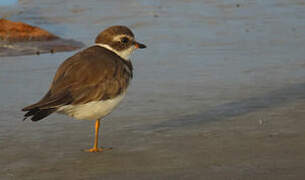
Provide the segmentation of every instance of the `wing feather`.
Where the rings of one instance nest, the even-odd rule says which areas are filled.
[[[106,100],[117,96],[127,89],[127,87],[132,76],[132,67],[131,63],[124,60],[114,53],[104,48],[97,46],[93,46],[82,51],[67,59],[58,69],[56,73],[51,86],[47,94],[38,102],[22,109],[26,111],[36,108],[43,109],[52,109],[71,104],[83,104],[92,101]]]

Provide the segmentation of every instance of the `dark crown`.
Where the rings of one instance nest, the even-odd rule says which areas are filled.
[[[113,38],[114,37],[118,35],[124,35],[129,36],[133,38],[134,38],[134,34],[132,32],[128,27],[119,25],[115,25],[117,26],[112,26],[106,29],[100,33],[99,34],[96,38],[95,41],[95,43],[105,44],[109,44],[109,42],[111,42]]]

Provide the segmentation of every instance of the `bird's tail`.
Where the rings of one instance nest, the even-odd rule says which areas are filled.
[[[38,121],[46,117],[52,113],[56,111],[56,109],[54,108],[44,109],[40,109],[37,107],[31,109],[25,108],[21,110],[23,111],[27,111],[25,115],[24,116],[23,120],[27,120],[25,119],[29,118],[33,121]]]

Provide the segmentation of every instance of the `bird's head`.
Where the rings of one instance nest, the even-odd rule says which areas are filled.
[[[143,44],[136,41],[135,38],[134,34],[132,32],[128,27],[124,26],[116,25],[118,26],[112,26],[108,28],[103,31],[96,37],[95,42],[98,45],[108,49],[112,51],[121,57],[126,60],[130,60],[129,59],[132,53],[135,49],[142,49],[147,47]]]

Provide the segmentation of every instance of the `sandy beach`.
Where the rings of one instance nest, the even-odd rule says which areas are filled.
[[[86,153],[81,150],[92,146],[94,131],[94,122],[76,120],[62,115],[54,114],[39,122],[23,121],[22,108],[40,99],[47,90],[58,66],[67,58],[76,52],[71,52],[0,58],[0,180],[42,180],[65,179],[88,180],[117,180],[121,179],[166,180],[194,179],[221,180],[299,180],[305,178],[305,50],[305,3],[301,0],[238,1],[232,0],[142,0],[113,1],[109,0],[20,0],[16,5],[0,6],[0,16],[15,21],[20,21],[41,27],[59,36],[83,42],[88,46],[93,44],[95,36],[106,27],[117,24],[127,25],[135,32],[137,40],[146,44],[148,48],[133,55],[132,60],[135,69],[134,78],[123,102],[114,112],[102,121],[102,144],[114,150],[98,153]]]

